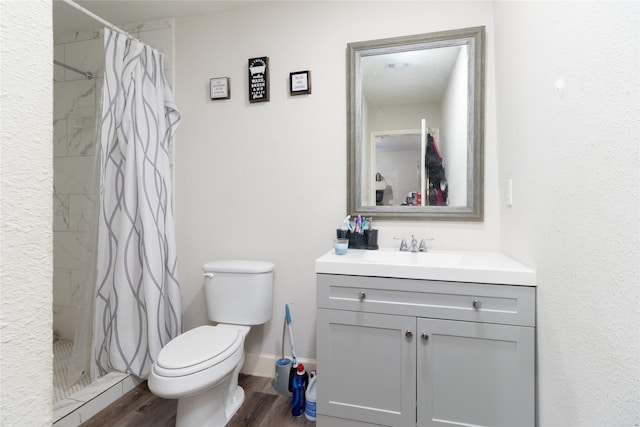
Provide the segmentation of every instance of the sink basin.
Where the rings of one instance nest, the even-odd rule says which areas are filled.
[[[401,252],[397,250],[379,250],[375,251],[363,250],[351,250],[348,254],[351,260],[366,263],[380,263],[388,265],[400,265],[413,266],[448,267],[461,265],[463,258],[462,253],[446,252]]]
[[[335,255],[333,249],[316,260],[316,273],[387,277],[464,282],[505,284],[534,286],[536,279],[535,272],[513,259],[499,252],[445,251],[417,252],[401,252],[396,249],[382,249],[375,251],[349,249],[347,255]]]

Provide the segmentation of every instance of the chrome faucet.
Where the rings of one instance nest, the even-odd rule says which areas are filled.
[[[426,252],[428,251],[426,243],[426,240],[434,240],[432,239],[422,239],[419,244],[414,235],[412,235],[409,245],[404,238],[394,237],[395,240],[401,240],[399,251],[406,252]]]
[[[418,243],[414,235],[412,235],[410,244],[409,245],[408,251],[413,252],[418,252]]]

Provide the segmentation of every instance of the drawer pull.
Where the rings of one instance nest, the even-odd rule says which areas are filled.
[[[366,298],[366,296],[365,292],[361,291],[360,291],[358,295],[359,300],[362,301]]]
[[[408,338],[412,338],[413,336],[413,332],[411,330],[407,330],[405,333],[405,336]]]
[[[429,338],[429,336],[427,332],[423,332],[421,336],[424,341],[427,342]]]
[[[473,308],[477,310],[480,309],[481,305],[481,302],[479,300],[475,299],[474,298],[473,304]]]

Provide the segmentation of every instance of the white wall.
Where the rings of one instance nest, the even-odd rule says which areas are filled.
[[[598,2],[496,2],[495,7],[495,30],[500,182],[513,178],[513,208],[501,207],[502,226],[501,245],[506,252],[536,266],[539,282],[537,320],[539,425],[544,426],[628,426],[640,424],[640,293],[639,124],[640,3]]]
[[[52,128],[52,53],[51,0],[43,0],[36,2],[4,1],[0,2],[0,42],[1,50],[0,97],[1,101],[0,118],[0,283],[0,423],[4,426],[47,426],[51,424],[52,369],[51,350],[52,333],[51,296],[52,270],[52,154],[51,150]]]
[[[391,130],[420,129],[422,119],[427,118],[430,127],[440,127],[442,122],[440,107],[440,103],[422,103],[420,104],[388,105],[384,106],[374,106],[368,105],[368,113],[369,131],[384,131]],[[363,133],[363,135],[369,135],[369,133]]]
[[[444,119],[441,128],[441,141],[435,141],[440,148],[440,155],[442,156],[449,189],[448,195],[450,206],[467,206],[467,136],[468,99],[466,95],[468,88],[468,46],[461,46],[442,101],[442,115]],[[457,143],[464,140],[465,144]]]
[[[292,303],[297,356],[315,358],[315,289],[314,260],[332,247],[332,240],[346,213],[346,47],[349,42],[475,26],[486,25],[489,39],[487,86],[487,162],[485,223],[470,224],[421,222],[377,222],[381,245],[395,246],[394,236],[436,237],[434,246],[491,249],[498,248],[497,174],[495,164],[492,4],[481,2],[271,2],[211,16],[176,19],[176,98],[183,115],[176,146],[176,221],[186,329],[206,323],[201,265],[208,261],[225,258],[258,258],[276,263],[275,278],[274,321],[253,329],[248,338],[247,352],[279,355],[284,303]],[[270,57],[271,102],[251,104],[247,101],[247,59],[259,56]],[[311,69],[313,94],[290,97],[287,90],[289,72]],[[231,77],[231,100],[212,101],[207,98],[210,77]]]

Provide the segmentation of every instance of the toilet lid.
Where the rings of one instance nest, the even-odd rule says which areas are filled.
[[[270,262],[246,260],[217,260],[219,261],[214,261],[204,264],[203,269],[204,273],[234,273],[257,274],[272,272],[274,269],[274,264]]]
[[[173,370],[175,376],[188,375],[203,370],[220,363],[236,352],[241,346],[240,332],[236,329],[230,328],[220,328],[212,326],[200,326],[182,334],[171,341],[160,351],[155,364],[162,368],[166,375]]]

